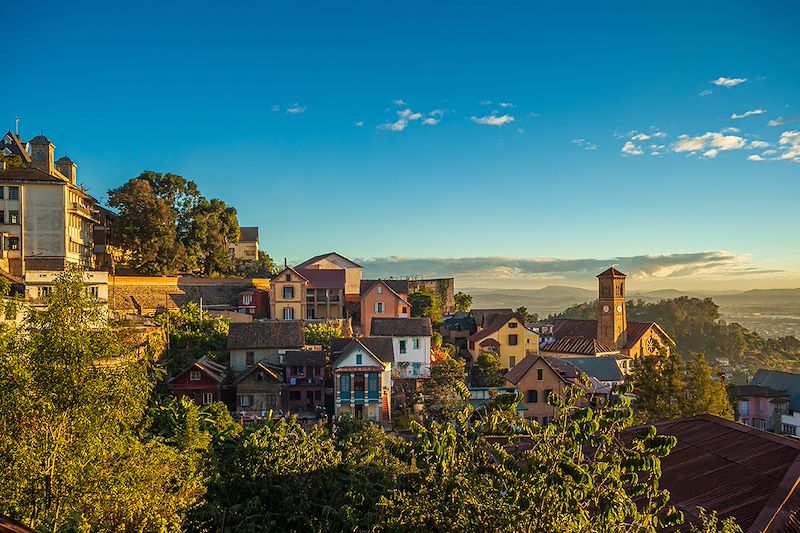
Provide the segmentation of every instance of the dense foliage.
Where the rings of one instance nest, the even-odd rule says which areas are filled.
[[[229,251],[230,245],[237,243],[239,238],[239,227],[235,208],[218,199],[208,199],[202,196],[195,183],[175,174],[146,171],[117,188],[109,191],[108,205],[119,212],[119,219],[114,223],[113,243],[126,251],[126,265],[142,274],[171,275],[176,273],[229,274],[236,272],[236,265]]]
[[[470,382],[473,387],[494,387],[503,385],[505,382],[504,375],[504,371],[496,354],[490,351],[482,351],[470,366]]]
[[[428,317],[434,325],[440,323],[443,317],[442,310],[442,298],[439,293],[427,287],[423,287],[418,291],[409,295],[408,301],[411,305],[411,315],[414,317]]]
[[[776,339],[766,338],[736,323],[727,323],[721,319],[719,308],[711,298],[700,299],[683,296],[678,298],[649,303],[640,300],[627,302],[627,317],[633,321],[655,321],[672,337],[679,351],[687,357],[694,353],[702,353],[710,362],[721,357],[756,368],[760,366],[779,369],[800,370],[800,340],[791,336]],[[563,312],[549,318],[597,318],[597,301],[573,305]]]
[[[454,294],[455,308],[455,312],[468,312],[472,308],[473,300],[472,296],[461,291]]]
[[[172,375],[183,369],[198,359],[207,355],[216,360],[224,359],[229,329],[229,321],[222,317],[211,317],[208,312],[201,310],[197,304],[189,303],[181,308],[176,312],[162,313],[156,317],[156,322],[162,326],[168,336],[167,351],[162,361]]]

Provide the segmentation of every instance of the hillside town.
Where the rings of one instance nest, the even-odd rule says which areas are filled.
[[[170,276],[144,275],[129,268],[130,253],[114,239],[119,213],[101,205],[78,184],[77,164],[65,155],[56,159],[55,145],[43,134],[25,140],[9,130],[0,141],[3,160],[0,170],[0,275],[7,287],[4,323],[23,324],[27,318],[21,308],[45,309],[63,272],[78,272],[86,294],[96,300],[111,323],[121,330],[135,330],[156,364],[165,371],[164,389],[177,399],[188,399],[199,408],[222,404],[239,427],[267,427],[276,420],[292,420],[306,428],[372,422],[384,432],[410,439],[415,425],[436,419],[439,394],[434,386],[447,368],[455,368],[473,417],[484,416],[505,398],[514,398],[513,411],[518,419],[545,429],[558,420],[572,388],[583,392],[572,407],[583,410],[615,405],[619,397],[644,402],[646,395],[633,375],[650,364],[656,375],[666,374],[665,362],[679,346],[659,323],[628,320],[627,275],[611,265],[597,275],[596,319],[557,318],[541,320],[522,309],[473,307],[469,296],[455,291],[458,279],[414,276],[369,279],[361,265],[333,250],[253,276],[180,274]],[[761,368],[747,384],[728,384],[730,377],[715,361],[710,381],[728,390],[720,412],[702,411],[652,421],[659,433],[677,438],[677,447],[663,459],[661,485],[671,493],[671,503],[693,522],[700,520],[699,507],[736,520],[743,531],[789,531],[800,522],[800,375]],[[170,319],[195,305],[201,317],[221,320],[226,326],[223,349],[167,361],[173,347]],[[256,264],[265,244],[259,227],[238,227],[238,238],[223,243],[231,260]],[[730,410],[733,420],[715,415]]]

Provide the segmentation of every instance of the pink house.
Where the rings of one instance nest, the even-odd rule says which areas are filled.
[[[408,280],[362,280],[361,285],[360,320],[363,334],[369,337],[373,318],[407,318],[411,316],[411,306],[408,302]]]
[[[762,386],[752,385],[730,386],[729,395],[733,399],[737,422],[759,429],[777,432],[781,431],[781,415],[788,412],[789,397],[787,393]]]

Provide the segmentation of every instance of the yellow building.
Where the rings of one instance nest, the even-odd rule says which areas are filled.
[[[539,353],[539,335],[526,327],[523,317],[515,313],[501,312],[494,314],[487,314],[481,322],[485,325],[468,338],[468,349],[474,361],[482,351],[494,352],[498,357],[503,368],[512,368],[528,355]]]
[[[301,320],[306,317],[307,311],[306,297],[308,280],[293,268],[288,267],[273,277],[270,283],[270,318],[277,320]]]

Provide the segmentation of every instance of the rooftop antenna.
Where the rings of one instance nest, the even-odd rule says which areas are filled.
[[[15,118],[15,131],[17,136],[19,136],[19,125],[21,118],[21,117],[17,115]]]

